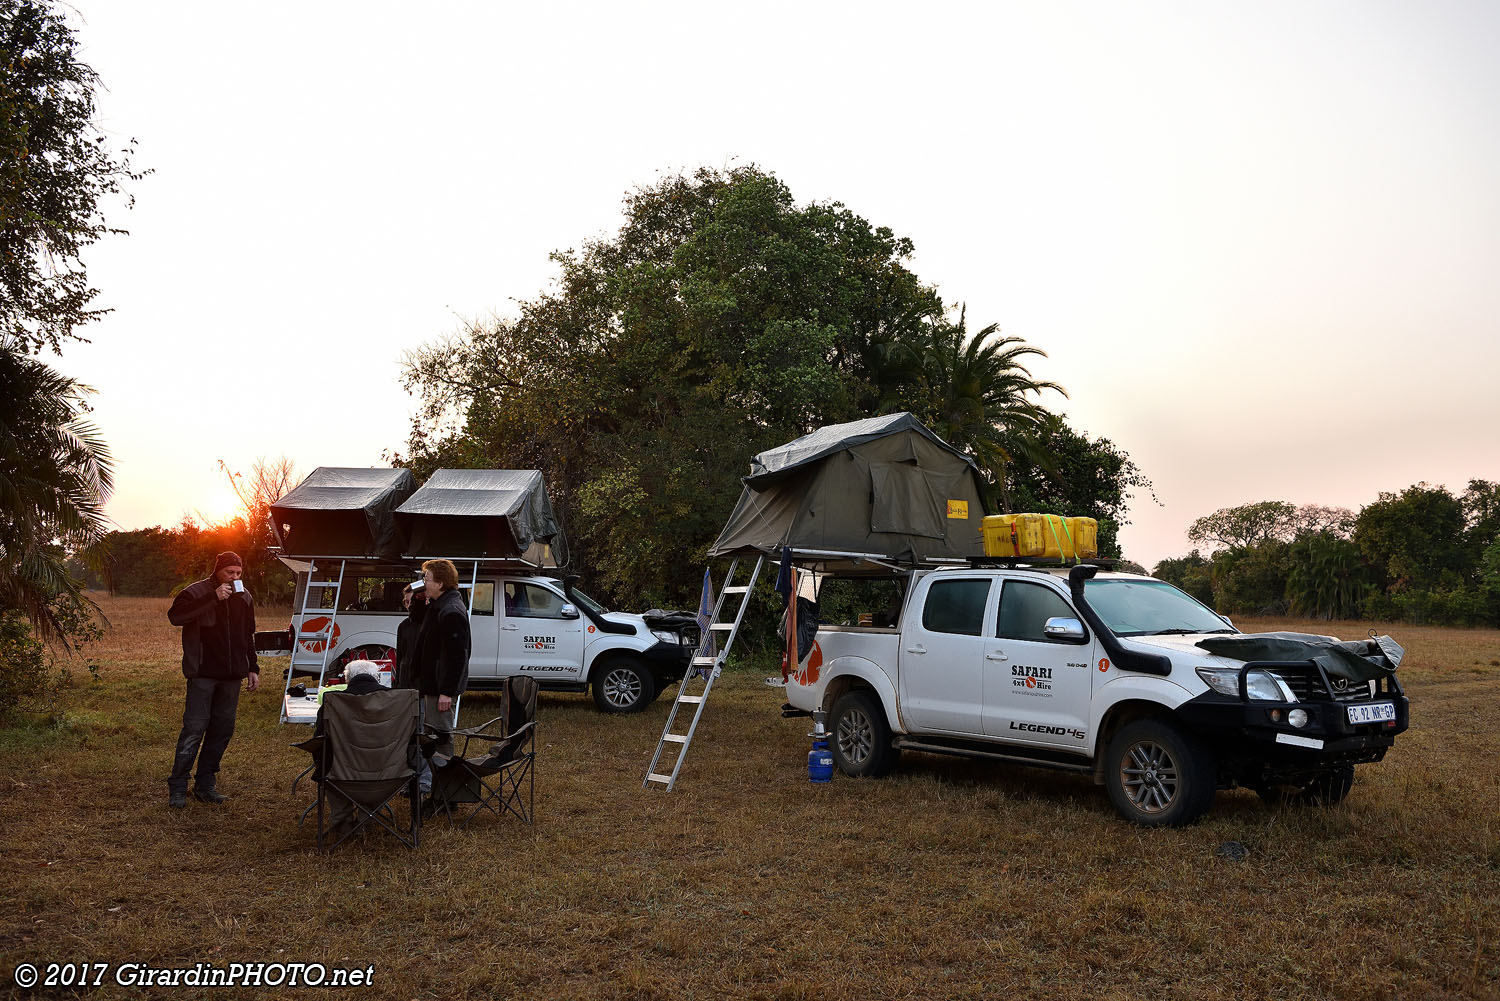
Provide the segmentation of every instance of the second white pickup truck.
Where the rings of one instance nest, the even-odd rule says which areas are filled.
[[[835,764],[848,776],[878,776],[894,767],[902,750],[954,754],[1086,773],[1105,786],[1120,815],[1145,826],[1176,826],[1190,822],[1210,808],[1216,789],[1244,785],[1269,796],[1293,792],[1312,802],[1336,803],[1349,792],[1356,764],[1379,761],[1408,724],[1408,703],[1390,663],[1373,650],[1362,678],[1357,655],[1353,672],[1313,660],[1245,661],[1213,655],[1198,644],[1240,636],[1227,620],[1167,583],[1135,574],[1101,573],[1091,565],[1068,570],[989,566],[908,573],[898,621],[891,627],[824,625],[787,687],[788,713],[827,712]],[[1331,636],[1300,639],[1333,645]]]

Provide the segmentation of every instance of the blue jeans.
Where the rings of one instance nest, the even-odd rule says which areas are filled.
[[[234,732],[238,699],[243,679],[226,680],[199,677],[188,680],[182,728],[177,744],[173,768],[168,783],[170,792],[186,792],[190,774],[197,763],[196,784],[198,788],[213,788],[224,752]]]

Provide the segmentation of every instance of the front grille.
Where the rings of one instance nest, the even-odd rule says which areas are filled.
[[[1280,664],[1272,670],[1291,689],[1297,701],[1330,700],[1340,703],[1351,703],[1364,701],[1374,698],[1384,687],[1389,690],[1389,686],[1374,682],[1350,682],[1342,690],[1338,685],[1339,679],[1329,677],[1325,685],[1325,677],[1313,663],[1303,665]]]

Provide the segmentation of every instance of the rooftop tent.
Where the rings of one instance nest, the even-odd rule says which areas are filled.
[[[562,530],[554,516],[540,470],[440,469],[397,510],[397,519],[407,534],[407,554],[417,557],[492,560],[523,560],[536,566],[556,568],[567,564],[567,550]]]
[[[291,491],[270,506],[272,524],[285,556],[398,559],[404,544],[393,517],[396,509],[417,487],[411,471],[404,469],[318,467]]]
[[[891,562],[910,565],[932,558],[959,558],[982,555],[983,481],[974,462],[936,436],[907,412],[825,427],[755,457],[735,510],[709,554],[715,556],[756,552],[776,554],[785,546],[803,555],[830,553],[879,556]],[[855,561],[834,558],[822,561],[831,569]]]

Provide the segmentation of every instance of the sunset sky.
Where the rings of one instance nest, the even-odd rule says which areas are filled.
[[[289,455],[303,474],[320,465],[371,465],[404,444],[415,407],[399,383],[401,353],[539,293],[555,275],[546,255],[617,229],[624,192],[670,172],[753,162],[781,177],[799,202],[834,200],[916,242],[915,272],[969,312],[971,330],[992,322],[1048,352],[1033,374],[1064,384],[1071,398],[1048,400],[1078,429],[1113,439],[1154,480],[1157,499],[1136,498],[1124,553],[1146,565],[1187,551],[1186,526],[1212,509],[1270,498],[1354,507],[1422,480],[1461,491],[1468,478],[1500,479],[1500,337],[1500,4],[1444,2],[1093,4],[213,4],[74,0],[85,58],[104,78],[101,121],[118,140],[139,139],[135,209],[108,217],[132,234],[105,239],[84,258],[109,315],[55,363],[97,389],[95,416],[116,456],[119,486],[109,512],[123,529],[224,514],[233,506],[217,461],[245,470],[259,456]]]

